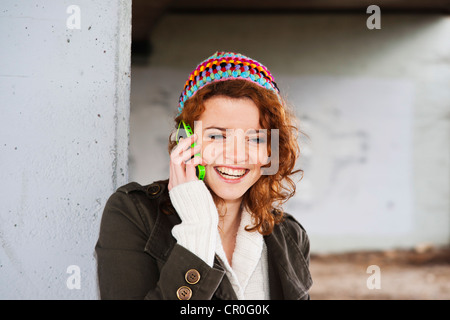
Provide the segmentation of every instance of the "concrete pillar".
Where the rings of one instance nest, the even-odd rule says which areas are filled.
[[[94,252],[101,216],[106,200],[115,189],[128,181],[128,139],[130,76],[131,0],[112,0],[95,2],[85,0],[63,1],[58,0],[14,1],[2,1],[0,15],[0,141],[0,299],[97,299],[96,263]]]

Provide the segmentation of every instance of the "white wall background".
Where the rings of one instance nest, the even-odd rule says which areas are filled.
[[[2,169],[0,175],[0,299],[97,299],[96,264],[94,252],[102,210],[109,195],[119,186],[127,182],[130,60],[131,1],[113,0],[97,2],[82,0],[75,1],[43,0],[37,1],[2,1],[0,5],[0,163]],[[75,4],[80,8],[81,29],[68,29],[66,22],[72,12],[66,13],[67,7]],[[80,289],[68,289],[66,282],[70,275],[66,271],[71,264],[80,268]]]
[[[341,15],[322,14],[312,15],[169,15],[164,17],[152,35],[154,50],[149,67],[133,66],[130,129],[130,179],[144,184],[169,177],[167,142],[180,91],[190,71],[202,60],[217,50],[226,50],[240,52],[255,58],[269,67],[289,101],[295,105],[303,130],[309,137],[300,139],[303,153],[299,166],[306,171],[304,178],[298,185],[297,195],[289,201],[286,210],[296,216],[310,233],[313,252],[337,252],[364,249],[410,248],[425,242],[441,245],[449,244],[450,238],[450,117],[450,18],[445,16],[421,15],[381,15],[381,30],[368,30],[366,26],[368,14]]]

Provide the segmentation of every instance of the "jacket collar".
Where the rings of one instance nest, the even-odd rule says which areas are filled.
[[[307,263],[298,245],[293,239],[284,225],[282,223],[275,226],[272,233],[264,238],[267,248],[269,271],[270,294],[272,300],[280,300],[278,299],[293,300],[299,299],[307,294],[312,282]],[[154,226],[145,247],[145,251],[164,264],[176,243],[176,239],[172,236],[171,229],[182,221],[177,214],[167,215],[159,209]],[[234,293],[231,284],[225,276],[216,294],[217,298],[230,298],[226,293],[230,290]],[[169,197],[167,189],[167,184],[161,184],[162,189],[161,195],[158,199],[158,207],[161,202]],[[219,263],[216,257],[216,265]],[[236,298],[233,294],[231,298]]]

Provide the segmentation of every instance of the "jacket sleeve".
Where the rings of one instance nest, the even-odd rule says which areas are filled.
[[[207,300],[211,299],[226,272],[217,265],[211,267],[191,252],[180,245],[176,244],[165,261],[156,259],[144,251],[149,237],[150,232],[144,222],[142,214],[137,207],[131,195],[117,191],[108,200],[103,213],[98,240],[95,249],[97,257],[97,265],[100,299],[178,299],[177,293],[181,287],[189,287],[191,294],[191,299]],[[195,284],[187,283],[185,276],[188,271],[193,269],[197,270],[201,279]]]

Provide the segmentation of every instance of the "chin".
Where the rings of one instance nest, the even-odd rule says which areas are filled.
[[[234,188],[234,190],[231,190],[219,187],[211,187],[211,188],[215,193],[218,196],[224,200],[229,201],[238,200],[236,199],[241,199],[242,197],[248,189],[242,190],[236,190],[239,188]]]

